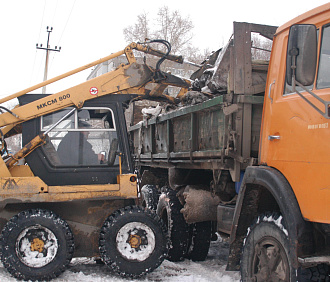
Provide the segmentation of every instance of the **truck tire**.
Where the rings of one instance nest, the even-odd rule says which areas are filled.
[[[203,221],[205,222],[201,222],[195,223],[190,225],[190,236],[187,258],[192,260],[193,261],[204,261],[206,258],[208,254],[209,249],[211,240],[212,222],[210,221]]]
[[[99,245],[100,254],[103,261],[113,272],[127,278],[138,278],[152,271],[160,265],[166,257],[168,248],[168,240],[165,226],[156,214],[150,211],[137,206],[129,206],[115,212],[106,219],[100,232]]]
[[[306,279],[302,281],[312,281],[325,282],[329,282],[330,280],[330,268],[328,265],[324,264],[320,264],[320,265],[315,266],[305,269],[304,268],[303,278]]]
[[[183,260],[186,256],[187,252],[189,237],[189,227],[180,211],[183,207],[180,202],[176,195],[176,192],[170,189],[166,193],[162,193],[159,198],[157,209],[157,213],[160,218],[164,221],[167,227],[168,233],[170,240],[170,245],[167,259],[174,262]]]
[[[22,212],[10,219],[3,229],[1,235],[1,260],[4,266],[11,275],[18,279],[25,280],[49,280],[58,276],[66,269],[72,258],[74,250],[74,240],[72,232],[67,223],[51,211],[40,209],[31,209]]]
[[[159,197],[157,189],[155,185],[144,185],[141,190],[142,198],[142,206],[147,208],[153,211],[156,211]]]
[[[241,278],[243,282],[246,281],[299,281],[297,275],[296,269],[292,265],[292,261],[294,261],[294,251],[290,248],[288,234],[283,225],[281,216],[277,214],[272,214],[259,216],[257,220],[251,228],[246,238],[241,259]]]

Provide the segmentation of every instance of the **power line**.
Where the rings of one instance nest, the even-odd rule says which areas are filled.
[[[76,2],[76,0],[74,0],[74,2],[71,9],[68,17],[64,27],[62,33],[60,37],[59,42],[59,44],[65,31],[68,23],[69,21],[73,10]]]
[[[52,20],[51,25],[53,25],[55,19],[57,14],[58,0],[56,2],[55,10],[54,8],[53,12],[54,11]]]
[[[46,5],[46,0],[44,2],[44,4],[43,11],[40,24],[40,28],[39,33],[38,40],[39,42],[40,38],[42,27],[43,22],[45,13]],[[32,81],[34,73],[35,65],[36,65],[37,49],[35,53],[34,59],[31,75],[30,79],[30,83],[32,83]]]

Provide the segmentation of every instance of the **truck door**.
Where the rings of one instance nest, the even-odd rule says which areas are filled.
[[[275,168],[286,177],[294,191],[304,217],[309,220],[326,223],[330,223],[330,210],[329,206],[330,192],[330,136],[329,119],[323,116],[297,94],[292,89],[285,81],[286,53],[289,30],[284,30],[275,37],[271,61],[269,68],[267,95],[265,99],[259,162]],[[307,88],[324,100],[330,101],[330,24],[318,27],[318,64],[314,83]],[[298,88],[302,95],[324,111],[329,111],[305,90]]]

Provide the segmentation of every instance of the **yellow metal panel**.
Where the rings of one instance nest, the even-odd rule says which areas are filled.
[[[122,175],[118,176],[119,184],[91,185],[79,185],[57,186],[47,186],[39,177],[4,177],[0,178],[1,188],[0,201],[4,201],[10,199],[11,202],[60,202],[80,200],[116,199],[133,199],[137,198],[137,188],[136,177],[133,173],[126,175]]]
[[[25,165],[16,165],[18,166],[14,166],[10,171],[12,177],[34,177],[34,175],[29,166]]]
[[[120,187],[119,184],[109,184],[101,185],[103,184],[99,185],[81,185],[61,186],[50,186],[48,191],[52,194],[61,193],[79,193],[90,192],[88,193],[100,192],[115,191],[119,191]]]
[[[0,177],[10,177],[11,175],[11,174],[8,169],[3,159],[0,156]]]
[[[135,174],[122,174],[117,176],[117,180],[120,186],[120,190],[122,194],[125,198],[132,197],[137,197],[137,181],[136,183],[137,178]],[[130,181],[133,180],[134,178],[134,181]]]
[[[0,198],[9,198],[7,197],[13,198],[20,197],[18,198],[26,197],[26,195],[43,193],[47,192],[48,188],[48,186],[38,177],[1,177],[1,189]]]

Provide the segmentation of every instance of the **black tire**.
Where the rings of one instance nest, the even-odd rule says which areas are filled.
[[[188,244],[189,240],[189,227],[180,211],[183,207],[180,202],[176,195],[175,191],[169,189],[166,193],[162,193],[159,199],[157,209],[157,213],[160,218],[164,221],[167,227],[168,233],[170,240],[170,245],[167,259],[174,262],[183,260],[187,253]]]
[[[67,223],[51,211],[40,209],[32,209],[21,212],[10,220],[3,229],[1,235],[1,260],[4,266],[11,275],[18,279],[27,280],[50,280],[60,275],[66,269],[72,258],[74,250],[74,240],[72,232]]]
[[[211,240],[212,222],[210,221],[204,221],[206,222],[201,222],[195,223],[190,225],[190,236],[187,258],[192,260],[193,261],[204,261],[206,258],[208,254],[209,249]]]
[[[324,264],[321,264],[319,265],[305,269],[302,270],[303,275],[302,275],[304,280],[302,281],[312,281],[325,282],[329,282],[330,280],[330,268],[328,265]]]
[[[113,272],[124,277],[133,278],[138,278],[152,271],[160,265],[166,257],[168,248],[168,241],[166,227],[155,213],[137,206],[130,206],[117,211],[107,218],[101,229],[99,243],[99,248],[101,257],[104,263],[108,265]]]
[[[142,198],[142,206],[147,208],[153,211],[156,211],[158,202],[159,196],[157,189],[155,185],[144,185],[141,190]]]
[[[242,281],[265,281],[269,282],[274,281],[299,281],[297,275],[296,269],[291,265],[295,258],[294,253],[289,244],[288,233],[284,227],[282,217],[277,214],[272,214],[270,215],[264,215],[260,216],[252,227],[246,238],[243,250],[241,262],[241,275]]]

